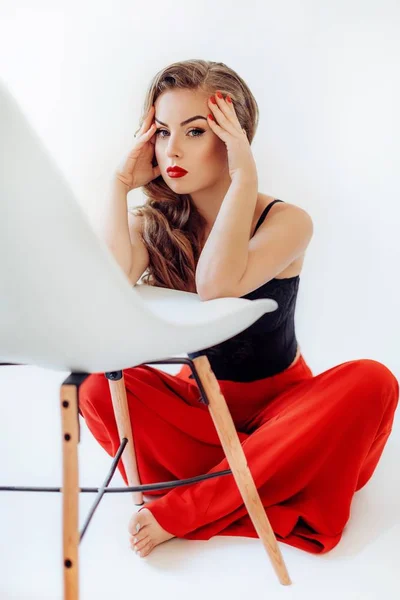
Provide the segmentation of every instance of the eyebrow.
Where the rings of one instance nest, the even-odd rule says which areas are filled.
[[[180,126],[183,126],[194,120],[199,119],[203,119],[207,121],[207,118],[203,116],[199,115],[194,116],[180,123]],[[167,127],[169,126],[158,119],[156,117],[155,120],[156,121],[162,125],[163,125]]]

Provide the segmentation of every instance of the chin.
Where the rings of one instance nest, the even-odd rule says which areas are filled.
[[[169,178],[167,183],[170,188],[173,189],[177,187],[181,188],[182,187],[187,187],[187,182],[185,182],[183,181],[184,177],[180,178],[172,179]]]

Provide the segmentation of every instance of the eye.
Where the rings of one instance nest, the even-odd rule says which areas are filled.
[[[199,128],[193,128],[195,129],[191,129],[188,133],[198,132],[198,135],[193,135],[188,137],[201,137],[201,136],[204,132],[204,130]],[[160,129],[160,128],[155,131],[156,136],[163,138],[168,137],[163,135],[159,136],[159,133],[166,132],[164,133],[168,133],[168,131],[164,129]]]

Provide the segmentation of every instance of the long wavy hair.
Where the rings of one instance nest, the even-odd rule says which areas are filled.
[[[143,224],[142,239],[149,253],[149,265],[141,279],[144,284],[191,292],[196,292],[195,277],[196,267],[204,242],[206,221],[197,209],[190,194],[178,194],[171,190],[160,175],[142,188],[147,200],[142,206],[129,207],[129,212],[144,217]],[[217,90],[230,95],[240,124],[245,130],[251,145],[258,125],[259,112],[257,102],[244,80],[234,71],[223,63],[195,59],[172,63],[157,73],[152,80],[147,91],[140,123],[140,128],[151,106],[164,91],[175,89],[186,89],[203,91],[211,95]],[[154,155],[153,166],[157,163]]]

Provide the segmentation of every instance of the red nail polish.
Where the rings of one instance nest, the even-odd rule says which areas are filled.
[[[214,96],[212,96],[211,95],[210,100],[213,104],[217,104],[216,100]]]
[[[214,117],[211,113],[210,115],[209,113],[208,118],[215,121]]]
[[[219,91],[217,91],[216,94],[219,98],[223,98],[223,96],[221,92]]]
[[[232,103],[232,99],[230,98],[229,94],[227,94],[226,99],[227,102]]]

